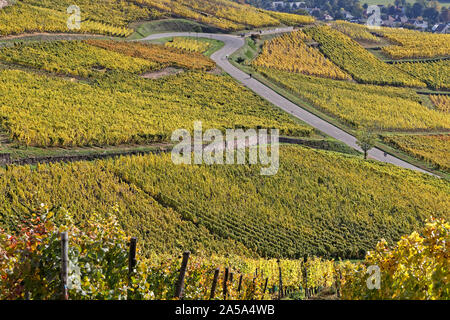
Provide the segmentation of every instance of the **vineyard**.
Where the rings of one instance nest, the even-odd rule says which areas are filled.
[[[365,85],[327,79],[317,78],[259,67],[258,70],[267,78],[284,87],[313,104],[320,109],[336,117],[344,123],[354,128],[364,128],[376,130],[424,130],[443,129],[448,130],[450,126],[450,118],[448,113],[430,109],[421,102],[421,98],[413,91],[409,89],[383,86]]]
[[[424,83],[390,65],[386,64],[367,51],[355,41],[338,31],[326,26],[321,26],[305,29],[305,33],[311,37],[320,44],[320,49],[326,57],[352,76],[356,81],[364,83],[373,84],[418,87],[426,87]]]
[[[442,89],[446,90],[450,90],[450,60],[441,60],[443,61],[430,62],[418,63],[420,62],[410,63],[399,63],[395,64],[395,66],[420,80],[424,82],[431,88],[438,90]]]
[[[435,104],[436,108],[441,111],[446,113],[450,112],[450,98],[449,96],[441,95],[430,95],[430,97],[431,101]]]
[[[376,31],[395,44],[388,46],[382,48],[382,51],[390,57],[394,59],[415,58],[428,58],[445,56],[445,57],[450,55],[450,35],[446,34],[434,34],[427,32],[422,32],[403,29],[385,28]]]
[[[166,46],[168,47],[182,49],[191,52],[196,52],[203,53],[207,51],[210,47],[209,43],[204,41],[200,41],[195,39],[178,37],[174,37],[171,41],[166,42]]]
[[[374,42],[375,43],[380,42],[380,38],[373,35],[366,26],[339,20],[334,22],[330,25],[335,29],[344,34],[355,40]]]
[[[304,16],[296,14],[290,14],[281,12],[273,11],[265,11],[265,12],[281,22],[282,23],[286,25],[293,26],[306,25],[311,24],[315,22],[314,18],[310,16]]]
[[[71,75],[85,78],[95,76],[110,70],[140,74],[144,72],[154,70],[159,68],[159,64],[155,62],[123,55],[115,52],[106,50],[78,41],[59,41],[55,42],[37,42],[29,44],[20,44],[10,47],[0,49],[0,59],[8,62],[36,68],[54,73]]]
[[[225,0],[128,0],[124,1],[108,0],[78,0],[77,4],[81,11],[82,21],[80,30],[68,30],[67,25],[67,20],[69,16],[66,11],[69,6],[75,4],[71,0],[19,0],[13,4],[0,10],[0,35],[8,35],[35,32],[59,32],[92,33],[103,34],[124,37],[131,35],[133,31],[128,28],[129,23],[134,21],[153,20],[174,16],[190,19],[225,30],[233,31],[256,27],[277,26],[283,23],[290,25],[308,24],[314,22],[313,17],[278,13],[267,11]]]
[[[67,26],[67,20],[69,16],[66,12],[67,6],[63,11],[59,11],[51,9],[29,5],[20,1],[13,5],[0,9],[0,35],[4,36],[18,34],[36,32],[50,32],[54,33],[61,32],[92,33],[123,37],[131,35],[133,31],[125,27],[116,25],[111,25],[109,21],[104,22],[102,21],[87,20],[81,23],[81,30],[69,30]],[[52,1],[53,4],[60,1]],[[116,11],[113,15],[117,15]]]
[[[137,217],[136,211],[131,219],[124,218],[129,207],[124,207],[125,211],[119,211],[120,204],[111,211],[103,201],[103,211],[95,211],[97,206],[84,212],[83,197],[76,197],[78,203],[55,204],[56,198],[52,198],[42,188],[50,187],[61,194],[65,192],[75,195],[74,191],[84,189],[94,196],[123,192],[127,189],[106,185],[110,173],[87,163],[69,164],[75,175],[99,175],[99,180],[92,179],[82,180],[91,185],[74,184],[59,188],[53,184],[64,184],[70,176],[62,165],[39,166],[35,172],[25,167],[15,167],[1,173],[1,179],[9,179],[13,187],[8,194],[17,202],[14,211],[18,230],[0,232],[0,299],[59,299],[61,294],[58,278],[61,248],[60,230],[69,233],[68,256],[70,263],[68,282],[69,286],[68,295],[71,299],[170,299],[179,298],[180,273],[185,273],[183,299],[275,299],[301,289],[307,298],[319,288],[333,288],[346,299],[403,298],[413,295],[417,299],[448,298],[448,282],[444,279],[448,271],[448,264],[445,258],[450,228],[444,220],[432,220],[427,223],[420,235],[415,232],[402,238],[394,248],[384,240],[378,243],[375,250],[369,252],[362,263],[338,262],[311,257],[306,260],[285,260],[265,259],[235,254],[240,245],[226,247],[230,239],[215,244],[222,246],[218,253],[210,254],[202,249],[202,243],[192,233],[176,232],[176,245],[185,248],[190,244],[178,242],[185,236],[193,240],[194,256],[183,254],[184,263],[180,269],[181,259],[169,251],[159,254],[159,248],[148,248],[147,244],[156,245],[151,241],[172,233],[166,231],[153,238],[150,230],[142,230],[135,261],[132,258],[129,234],[140,235],[136,229],[122,228],[124,221],[129,222]],[[424,196],[419,189],[429,190],[435,197],[449,192],[440,181],[435,180],[430,184],[420,186],[420,180],[426,177],[406,171],[395,173],[383,166],[370,164],[369,173],[386,176],[393,174],[389,182],[399,185],[395,192],[411,192],[411,188],[402,184],[407,181],[416,185],[417,196]],[[368,290],[365,284],[367,278],[366,267],[377,264],[383,277],[382,290]],[[46,185],[35,184],[30,190],[20,187],[20,174],[32,174],[31,180],[52,177]],[[167,227],[173,220],[160,216],[150,224],[140,225],[136,223],[137,229],[156,228],[163,224]],[[154,169],[163,158],[154,157],[149,161],[150,169]],[[28,210],[30,217],[24,222],[16,213]],[[25,199],[25,192],[32,192],[41,187],[33,199]],[[388,225],[398,225],[400,212],[395,210],[396,219],[391,221]],[[137,195],[139,190],[131,185],[132,192],[124,194]],[[435,198],[429,198],[433,203],[426,204],[431,208],[439,201]],[[49,201],[38,206],[33,210],[33,202]],[[342,172],[344,175],[355,168],[354,164]],[[160,208],[173,216],[177,215],[173,210]],[[415,207],[417,217],[423,207]],[[210,245],[215,242],[210,239],[203,239]],[[351,221],[341,220],[340,227]],[[311,239],[315,242],[323,238],[319,236]],[[186,219],[177,229],[189,223]],[[353,162],[348,158],[340,158],[345,162]],[[265,238],[258,232],[252,236]],[[9,209],[2,206],[2,215]],[[405,278],[405,269],[412,273]],[[380,185],[379,191],[389,192]],[[367,167],[367,163],[358,160],[361,165]],[[141,162],[142,157],[130,160]],[[397,282],[399,277],[408,281]],[[40,268],[31,267],[38,262]],[[98,198],[98,205],[105,199]],[[380,231],[386,232],[386,224]],[[325,157],[333,154],[322,153]],[[57,281],[47,281],[48,277]]]
[[[446,217],[449,203],[449,186],[447,182],[409,171],[338,154],[295,147],[281,147],[279,173],[269,180],[260,175],[260,166],[177,166],[172,163],[170,154],[127,157],[111,160],[65,164],[38,165],[35,169],[28,167],[12,167],[0,169],[1,187],[0,197],[1,227],[12,231],[32,214],[32,209],[43,203],[52,208],[65,208],[73,213],[75,221],[79,221],[91,213],[105,214],[116,204],[121,213],[118,218],[125,231],[142,239],[144,252],[151,250],[161,253],[170,253],[181,249],[222,254],[226,252],[249,256],[299,258],[305,254],[331,257],[360,258],[363,252],[372,248],[381,237],[392,243],[405,234],[417,229],[428,215]]]
[[[293,136],[308,136],[313,130],[290,119],[291,118],[238,84],[229,77],[189,72],[179,76],[152,81],[128,74],[116,74],[106,75],[90,84],[57,78],[51,78],[37,74],[14,70],[0,71],[0,93],[4,98],[0,110],[2,127],[8,132],[11,140],[16,141],[21,145],[46,147],[51,146],[95,146],[168,141],[173,131],[180,128],[192,129],[193,121],[203,120],[205,128],[213,128],[223,130],[236,127],[251,128],[279,128],[282,134]]]
[[[145,44],[134,42],[120,42],[104,40],[87,40],[88,44],[136,58],[146,59],[160,64],[161,68],[172,66],[179,67],[185,69],[200,70],[205,71],[213,69],[216,66],[214,62],[200,53],[193,52],[189,53],[183,50],[165,47],[160,45]]]
[[[322,55],[318,49],[306,45],[304,41],[309,39],[301,30],[278,37],[265,43],[262,53],[254,60],[253,65],[280,70],[336,79],[351,79],[349,75],[342,71],[335,65]]]
[[[450,135],[430,135],[426,136],[420,135],[399,135],[397,136],[386,136],[382,139],[388,143],[401,150],[406,152],[414,157],[424,161],[436,168],[446,172],[450,172]]]

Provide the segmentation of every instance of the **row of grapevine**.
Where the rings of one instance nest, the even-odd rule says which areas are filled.
[[[450,283],[449,279],[450,269],[448,254],[450,247],[450,224],[444,219],[430,219],[424,227],[408,236],[403,237],[394,248],[390,248],[385,241],[380,241],[374,250],[369,252],[363,264],[346,264],[340,268],[343,279],[342,288],[342,295],[343,299],[374,300],[386,299],[405,300],[450,300]],[[376,266],[380,272],[379,285],[378,289],[368,286],[368,282],[377,286],[375,279],[369,279],[369,275],[374,273],[374,269],[370,270],[371,266]]]
[[[136,58],[141,58],[159,63],[163,67],[170,66],[174,66],[186,69],[201,70],[210,70],[215,67],[215,63],[210,59],[199,53],[195,52],[188,53],[182,50],[175,48],[171,48],[158,45],[145,44],[136,42],[122,42],[103,40],[87,40],[88,44]]]
[[[387,136],[383,137],[384,141],[405,152],[419,159],[424,161],[438,169],[448,172],[450,172],[450,135],[397,135],[395,136]]]
[[[91,20],[101,22],[119,27],[127,27],[129,22],[141,20],[150,20],[162,18],[163,14],[153,9],[137,5],[132,1],[102,0],[77,0],[76,5],[80,8],[82,20]],[[20,0],[21,3],[37,7],[52,9],[65,14],[68,7],[75,4],[73,0]]]
[[[421,87],[426,87],[424,83],[392,66],[383,62],[370,53],[355,41],[342,33],[328,26],[320,26],[306,29],[305,33],[311,37],[320,44],[320,49],[325,55],[328,58],[338,66],[348,73],[356,80],[363,83],[400,86]]]
[[[68,33],[86,33],[103,34],[113,36],[125,37],[131,34],[132,30],[122,25],[115,25],[108,21],[98,21],[85,18],[81,23],[79,30],[70,30],[67,26],[67,21],[69,16],[66,12],[66,7],[63,12],[49,8],[35,6],[26,4],[21,1],[13,5],[8,6],[0,10],[0,35],[4,36],[17,34],[37,32]]]
[[[352,79],[349,75],[342,71],[330,61],[322,55],[318,49],[306,45],[304,41],[309,39],[300,29],[292,33],[277,37],[265,43],[261,54],[254,60],[253,65],[287,71],[336,79]]]
[[[298,291],[301,286],[308,288],[333,286],[335,280],[333,276],[334,268],[333,262],[315,258],[311,258],[304,262],[293,260],[272,260],[248,258],[233,255],[228,257],[214,255],[206,257],[184,255],[185,267],[180,269],[180,260],[168,254],[153,253],[142,257],[139,242],[127,251],[130,240],[122,229],[113,214],[107,217],[94,216],[76,227],[69,213],[56,213],[45,208],[40,209],[43,213],[20,226],[20,232],[9,235],[2,230],[0,237],[0,299],[56,299],[60,298],[79,299],[178,299],[214,299],[239,300],[272,299],[282,296],[281,290],[288,288]],[[68,234],[69,277],[67,281],[68,292],[62,292],[60,275],[60,230]],[[40,268],[26,268],[39,260],[44,262]],[[185,277],[183,282],[177,281],[181,271]]]
[[[367,27],[362,25],[348,22],[347,21],[337,20],[330,25],[335,29],[355,40],[360,40],[364,41],[375,42],[375,43],[380,42],[380,38],[377,37],[372,34]]]
[[[212,128],[223,130],[236,127],[249,128],[279,128],[282,134],[292,136],[307,136],[312,133],[312,129],[293,120],[287,115],[241,86],[231,78],[204,73],[190,72],[181,75],[155,80],[150,80],[128,74],[108,73],[87,83],[55,78],[17,70],[2,70],[0,74],[0,95],[4,96],[0,109],[2,127],[7,131],[11,140],[27,146],[99,146],[168,141],[175,130],[182,128],[192,131],[194,121],[201,120],[205,129]]]
[[[230,300],[252,300],[281,298],[285,292],[304,290],[306,299],[318,288],[335,288],[338,298],[355,299],[449,299],[450,284],[447,277],[450,270],[447,256],[449,248],[450,226],[445,220],[429,220],[420,235],[416,232],[402,238],[392,250],[384,240],[378,243],[375,250],[368,253],[363,263],[338,263],[317,258],[301,261],[252,259],[234,256],[226,258],[214,255],[207,258],[199,256],[190,257],[187,251],[183,256],[183,262],[180,269],[180,260],[166,255],[151,254],[142,257],[135,238],[131,240],[120,227],[114,216],[103,217],[93,216],[75,227],[70,213],[56,214],[43,206],[42,214],[19,226],[20,232],[9,234],[0,229],[0,298],[9,300],[22,299],[44,300],[51,299],[100,299],[167,300],[179,298],[197,300],[219,299]],[[369,287],[369,268],[374,266],[379,270],[380,280],[378,290]],[[67,260],[62,261],[61,252],[67,252]],[[62,268],[67,271],[67,278],[62,277]],[[63,238],[61,231],[68,236]]]
[[[382,28],[376,32],[378,33],[395,44],[383,47],[382,51],[393,59],[416,58],[421,58],[444,57],[450,55],[450,35],[446,34],[435,34],[427,32],[423,32],[404,29],[392,28]]]
[[[450,60],[441,60],[443,61],[429,62],[425,62],[421,63],[419,62],[399,63],[395,64],[395,66],[420,80],[424,82],[431,88],[439,90],[442,89],[446,90],[450,90]]]
[[[421,98],[412,90],[403,88],[357,84],[353,83],[313,77],[260,67],[257,69],[266,77],[312,103],[321,110],[336,117],[345,124],[355,128],[367,128],[375,130],[434,130],[441,129],[448,130],[450,126],[450,119],[449,114],[438,110],[432,110],[422,103]]]
[[[191,52],[196,52],[203,53],[207,51],[209,49],[210,45],[208,42],[204,41],[196,40],[197,39],[179,37],[175,37],[170,41],[166,42],[166,46],[168,47],[182,49]]]
[[[305,255],[351,258],[362,258],[365,251],[372,249],[381,237],[392,243],[405,234],[417,229],[428,216],[448,216],[450,188],[448,182],[391,166],[387,166],[335,153],[316,151],[299,147],[280,147],[280,168],[278,174],[269,179],[260,175],[260,166],[222,166],[178,166],[173,164],[170,154],[119,158],[115,160],[42,165],[36,167],[12,166],[0,170],[0,226],[13,232],[21,221],[26,221],[33,213],[32,209],[43,203],[54,209],[65,208],[72,212],[77,223],[96,213],[105,216],[115,204],[121,212],[116,216],[126,232],[142,239],[143,252],[171,253],[189,250],[195,255],[230,254],[258,257],[280,257],[299,258]]]
[[[158,69],[160,66],[157,62],[131,57],[118,53],[93,46],[81,41],[58,41],[54,42],[37,42],[16,44],[12,47],[7,47],[0,50],[0,59],[8,62],[36,68],[43,70],[60,74],[64,74],[82,77],[88,77],[97,75],[102,72],[109,70],[139,74],[144,72]]]
[[[438,110],[448,113],[450,112],[450,97],[446,95],[430,95],[430,98],[435,105]]]
[[[281,22],[282,23],[286,25],[293,26],[306,25],[314,23],[315,21],[314,17],[302,15],[285,13],[281,12],[273,11],[263,11],[266,13],[270,15]]]

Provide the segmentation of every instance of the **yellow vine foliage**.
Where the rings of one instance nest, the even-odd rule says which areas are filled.
[[[280,171],[271,180],[260,175],[261,165],[174,165],[170,153],[139,156],[125,156],[107,160],[46,164],[34,166],[12,166],[0,169],[0,227],[12,231],[22,221],[26,220],[42,202],[52,208],[65,208],[74,215],[75,222],[83,221],[95,212],[105,216],[115,204],[120,209],[119,222],[128,234],[139,238],[145,252],[171,253],[189,250],[196,255],[235,255],[255,258],[262,257],[299,259],[305,255],[362,259],[366,250],[372,250],[382,237],[392,244],[406,234],[418,230],[428,216],[447,217],[450,203],[450,185],[445,180],[389,165],[364,161],[359,157],[350,157],[337,153],[310,149],[297,146],[280,146]],[[238,267],[234,262],[230,267],[254,272],[256,265],[251,268]],[[286,265],[283,269],[286,278],[294,277]],[[361,176],[365,178],[366,183],[361,183]]]
[[[196,20],[200,22],[212,25],[225,30],[244,30],[245,26],[258,27],[280,25],[279,21],[268,14],[251,6],[239,4],[231,1],[223,0],[180,0],[176,1],[170,0],[136,0],[137,3],[144,4],[170,14]]]
[[[430,219],[420,233],[414,232],[408,236],[404,236],[392,249],[385,241],[381,241],[374,250],[368,253],[363,264],[346,264],[343,268],[343,274],[344,282],[342,288],[342,295],[344,299],[372,299],[431,300],[450,300],[450,261],[449,257],[450,245],[450,224],[444,219]],[[369,275],[367,271],[369,266],[377,266],[380,271],[380,289],[369,289],[367,283]]]
[[[318,49],[308,46],[304,41],[310,38],[300,30],[287,34],[266,42],[261,53],[253,63],[255,66],[259,66],[292,72],[336,79],[352,79],[349,75],[342,71],[330,61],[322,55]]]
[[[69,16],[65,11],[67,7],[63,11],[53,10],[51,6],[48,8],[31,5],[21,2],[15,4],[4,8],[0,10],[0,35],[4,36],[35,32],[70,33],[88,33],[103,34],[122,37],[129,36],[133,31],[122,25],[113,25],[108,22],[91,20],[87,19],[81,22],[81,30],[70,30],[67,26],[67,20]]]
[[[311,37],[320,44],[320,50],[333,62],[342,69],[350,74],[353,78],[359,82],[373,84],[418,87],[426,87],[425,83],[404,72],[401,71],[393,66],[383,62],[365,49],[359,44],[346,35],[328,26],[320,26],[306,29],[305,33]]]
[[[320,109],[336,117],[344,123],[356,128],[364,128],[376,130],[448,130],[450,126],[450,114],[437,110],[433,110],[424,105],[419,95],[411,89],[385,86],[365,85],[322,78],[318,78],[271,69],[259,67],[260,72],[267,78],[284,87],[313,104]]]
[[[5,97],[0,106],[1,124],[7,131],[11,139],[23,145],[32,146],[76,146],[113,145],[169,141],[173,131],[180,128],[191,129],[195,120],[203,121],[205,127],[224,130],[238,126],[245,128],[279,128],[282,134],[298,136],[309,136],[313,130],[309,127],[298,124],[287,115],[245,89],[229,77],[224,77],[203,73],[189,72],[179,76],[152,81],[128,74],[107,74],[90,84],[50,77],[14,70],[2,70],[0,74],[0,94]]]
[[[424,82],[431,88],[439,90],[439,89],[450,90],[450,60],[440,60],[442,61],[428,62],[415,62],[397,63],[394,65],[401,70],[411,75]]]
[[[430,98],[431,100],[435,105],[437,109],[447,113],[450,112],[450,97],[447,95],[430,95]]]
[[[450,135],[398,135],[396,136],[387,136],[382,139],[397,148],[398,148],[406,152],[415,157],[425,161],[436,168],[450,173]]]
[[[36,68],[54,73],[71,75],[81,77],[89,77],[99,75],[109,70],[134,73],[138,74],[159,68],[159,64],[154,61],[150,61],[121,54],[113,51],[107,50],[94,46],[82,41],[56,41],[52,42],[34,42],[17,44],[12,47],[8,47],[0,49],[0,59],[8,62]]]
[[[187,69],[200,70],[212,70],[215,66],[215,62],[200,53],[194,52],[188,53],[183,50],[175,48],[171,48],[160,45],[152,44],[147,44],[135,42],[121,42],[106,40],[87,40],[86,42],[91,45],[137,58],[144,59],[159,63],[162,66],[175,66]]]
[[[194,39],[190,38],[178,37],[174,37],[172,41],[168,41],[165,45],[168,47],[182,49],[191,52],[196,52],[203,53],[207,51],[210,47],[209,43],[205,41],[201,41]]]
[[[373,42],[380,42],[380,38],[377,37],[372,34],[367,27],[359,24],[351,23],[346,21],[340,20],[332,22],[331,26],[335,29],[345,34],[351,38],[355,40],[361,40]]]
[[[413,58],[428,58],[444,56],[450,56],[450,34],[435,34],[428,32],[422,32],[404,29],[392,28],[382,28],[376,31],[394,43],[393,45],[387,46],[382,48],[382,51],[394,59]]]
[[[281,12],[273,11],[262,11],[270,15],[278,20],[282,23],[286,25],[292,26],[305,25],[314,23],[315,21],[314,17],[302,15],[285,13]]]

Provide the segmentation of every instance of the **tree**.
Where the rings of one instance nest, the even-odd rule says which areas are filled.
[[[357,145],[363,150],[364,154],[364,159],[367,159],[368,155],[368,151],[374,148],[376,141],[375,136],[371,133],[368,131],[363,130],[365,131],[358,131],[356,135],[357,141]]]
[[[418,2],[416,2],[412,7],[412,17],[417,18],[415,17],[422,16],[423,9],[423,5]]]
[[[423,17],[424,17],[429,20],[428,21],[432,23],[436,23],[438,21],[439,13],[435,8],[431,7],[430,8],[426,8],[423,12]]]

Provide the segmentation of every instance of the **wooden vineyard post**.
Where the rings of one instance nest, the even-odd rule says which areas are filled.
[[[61,270],[62,292],[62,299],[64,300],[68,300],[68,270],[69,266],[68,249],[68,234],[67,232],[63,232],[62,234],[61,232]]]
[[[338,281],[337,296],[339,298],[341,298],[341,291],[342,277],[342,273],[340,269],[339,268],[339,273],[338,271],[339,275]]]
[[[187,251],[183,253],[183,257],[179,276],[176,285],[175,294],[175,298],[182,298],[183,294],[184,285],[185,277],[186,272],[190,253],[191,252]]]
[[[130,239],[129,248],[129,252],[128,271],[128,285],[130,288],[131,284],[131,278],[133,273],[136,266],[136,258],[137,242],[137,238],[133,237]],[[128,289],[127,295],[127,299],[131,299],[130,298],[132,291]]]
[[[218,267],[215,271],[212,285],[211,290],[210,296],[210,300],[214,299],[217,283],[220,271],[220,270]]]
[[[307,299],[309,296],[308,283],[308,279],[307,264],[306,266],[307,260],[307,255],[305,255],[304,258],[304,271],[305,287],[305,298]]]
[[[282,298],[283,292],[282,274],[281,263],[280,265],[280,261],[278,258],[277,262],[279,267],[279,298],[278,296],[279,300]]]
[[[225,268],[224,276],[223,289],[223,297],[225,301],[227,299],[227,295],[228,291],[227,285],[229,274],[229,268]]]
[[[241,273],[238,286],[238,293],[240,294],[242,288],[242,284],[243,276]]]
[[[268,283],[268,278],[266,278],[263,291],[262,298],[263,300],[264,298],[264,296],[266,292]]]
[[[133,237],[132,237],[130,242],[129,259],[129,263],[128,270],[130,277],[133,272],[136,265],[136,254],[137,242],[137,238]]]

